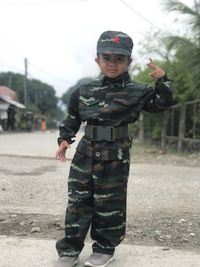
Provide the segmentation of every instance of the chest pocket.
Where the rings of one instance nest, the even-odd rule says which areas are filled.
[[[130,107],[139,103],[139,97],[135,97],[137,96],[134,97],[129,99],[125,98],[114,98],[114,102],[115,102],[124,106]]]
[[[80,96],[79,100],[81,101],[79,102],[87,106],[92,106],[99,103],[99,100],[94,97],[90,97],[86,98],[82,96]]]
[[[90,119],[96,119],[98,117],[99,113],[99,99],[98,99],[93,96],[80,96],[79,99],[79,112],[83,121],[86,121]]]

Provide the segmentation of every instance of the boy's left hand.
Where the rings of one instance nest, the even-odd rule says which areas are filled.
[[[165,73],[161,68],[157,66],[151,58],[149,58],[150,62],[147,64],[149,67],[153,69],[153,70],[149,75],[154,79],[158,79],[164,76],[165,74]]]

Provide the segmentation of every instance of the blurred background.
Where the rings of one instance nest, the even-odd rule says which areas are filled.
[[[0,20],[0,132],[4,134],[12,132],[19,132],[46,131],[46,129],[56,129],[67,114],[67,107],[70,95],[80,84],[98,76],[98,69],[94,60],[96,55],[96,42],[102,32],[106,30],[118,30],[127,32],[134,40],[133,61],[130,71],[132,78],[139,82],[152,84],[152,79],[148,76],[149,71],[146,65],[151,56],[160,66],[166,70],[168,77],[174,81],[174,92],[176,103],[169,111],[159,115],[142,113],[138,122],[130,127],[131,134],[139,141],[152,143],[157,145],[162,149],[172,148],[179,151],[195,151],[199,149],[200,143],[200,48],[200,24],[199,16],[200,4],[199,0],[153,0],[149,2],[142,0],[138,1],[124,0],[57,0],[25,0],[0,0],[1,15]]]

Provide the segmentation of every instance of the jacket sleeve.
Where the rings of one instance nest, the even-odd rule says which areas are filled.
[[[148,112],[161,112],[167,110],[168,108],[176,103],[173,99],[172,94],[172,83],[173,81],[168,79],[168,77],[166,75],[156,81],[155,85],[155,89],[149,86],[146,87],[146,92],[144,98],[144,105],[143,110],[147,111]]]
[[[75,141],[71,139],[74,138],[80,127],[81,123],[81,119],[79,113],[79,91],[78,89],[74,92],[73,92],[70,98],[70,99],[68,107],[68,115],[64,121],[61,124],[59,128],[60,133],[60,137],[58,139],[58,144],[59,144],[64,140],[71,144]]]

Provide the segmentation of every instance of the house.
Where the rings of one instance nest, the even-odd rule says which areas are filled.
[[[0,86],[0,130],[1,130],[5,129],[8,121],[8,114],[9,110],[11,110],[15,108],[24,109],[25,109],[25,106],[17,101],[17,96],[16,92],[6,86]]]

